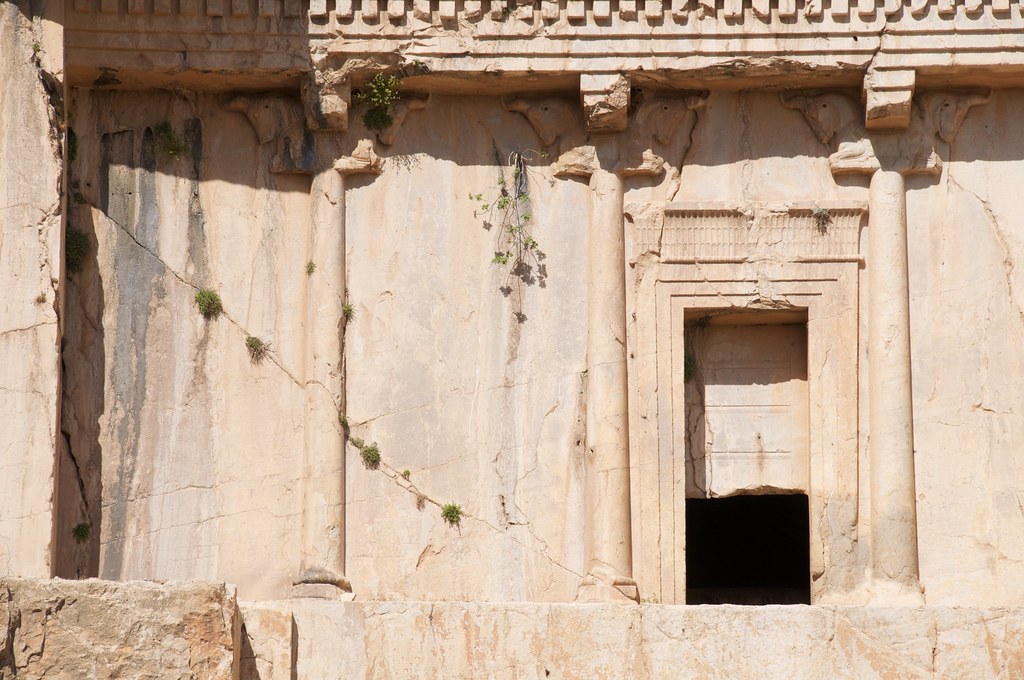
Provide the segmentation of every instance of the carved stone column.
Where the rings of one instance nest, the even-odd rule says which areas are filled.
[[[586,439],[587,461],[586,481],[587,537],[587,574],[580,587],[578,601],[638,600],[638,590],[632,574],[628,412],[627,395],[625,258],[623,208],[623,180],[620,174],[597,166],[591,175],[592,215],[587,250],[587,376]]]
[[[875,580],[882,579],[914,592],[920,592],[918,582],[918,554],[916,534],[916,509],[909,313],[908,261],[905,181],[900,170],[878,169],[871,175],[869,201],[869,228],[867,262],[868,289],[869,441],[872,533],[872,573]]]
[[[346,300],[345,233],[345,177],[356,174],[380,174],[384,162],[373,152],[372,140],[364,139],[357,146],[352,155],[338,159],[332,169],[317,175],[313,186],[312,249],[318,268],[318,275],[309,277],[307,296],[305,384],[306,388],[306,438],[303,465],[302,538],[302,565],[292,593],[297,596],[338,597],[352,591],[345,574],[345,455],[343,434],[339,432],[338,414],[344,410],[342,335],[343,306]]]
[[[939,175],[942,163],[935,149],[935,136],[950,144],[971,106],[987,101],[987,95],[944,93],[925,94],[914,101],[906,132],[872,135],[864,127],[860,106],[851,98],[839,93],[782,95],[783,105],[801,111],[820,140],[835,149],[828,160],[833,175],[870,174],[867,270],[869,446],[871,513],[871,566],[867,597],[878,604],[921,603],[924,595],[919,581],[913,426],[906,194],[904,176],[910,174]]]
[[[623,204],[625,176],[671,173],[670,194],[678,187],[678,169],[689,146],[690,132],[696,122],[695,109],[703,104],[705,97],[655,98],[643,104],[635,114],[631,131],[624,135],[607,133],[586,138],[580,108],[560,98],[506,100],[506,109],[524,113],[543,143],[558,154],[553,170],[556,176],[588,177],[592,196],[590,228],[587,244],[587,309],[586,510],[586,574],[580,585],[576,601],[639,601],[639,592],[632,575],[630,472],[626,330],[626,266]]]

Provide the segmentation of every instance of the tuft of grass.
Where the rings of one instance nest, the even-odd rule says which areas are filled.
[[[74,526],[71,531],[73,537],[77,543],[83,543],[89,539],[91,535],[91,524],[83,522]]]
[[[353,437],[349,440],[354,447],[360,450],[364,448],[365,444],[364,440],[357,437]]]
[[[305,268],[305,273],[308,275],[312,275],[316,270],[316,264],[311,260],[306,263]]]
[[[223,307],[221,299],[217,293],[211,289],[207,288],[202,288],[195,294],[195,302],[203,316],[207,319],[215,319],[219,314],[223,312]]]
[[[408,481],[409,480],[411,475],[411,471],[408,469],[406,469],[402,471],[401,475],[404,479]]]
[[[442,517],[446,523],[453,527],[459,526],[460,525],[463,514],[461,507],[457,504],[453,503],[447,503],[442,507],[441,512]]]
[[[427,499],[427,495],[421,493],[417,493],[416,500],[416,506],[418,510],[424,510]]]
[[[377,444],[375,442],[370,444],[366,445],[361,448],[361,456],[363,464],[367,469],[374,470],[379,468],[381,461],[381,455]]]
[[[269,344],[263,341],[259,338],[255,336],[247,336],[245,340],[245,345],[250,357],[251,364],[260,364],[269,352]]]
[[[351,303],[345,302],[342,307],[342,314],[345,322],[348,323],[355,317],[356,311],[354,307]]]
[[[85,257],[90,253],[90,246],[88,238],[84,233],[72,228],[68,226],[65,232],[65,263],[68,272],[79,272],[84,264]]]
[[[348,429],[349,425],[348,418],[347,420],[347,415],[343,413],[338,413],[338,419],[339,425],[343,428]]]
[[[34,300],[35,304],[40,305],[47,303],[47,296],[45,292],[39,294]]]
[[[164,121],[154,128],[154,132],[156,140],[156,147],[158,151],[177,160],[188,154],[188,148],[184,140],[181,138],[168,121]]]

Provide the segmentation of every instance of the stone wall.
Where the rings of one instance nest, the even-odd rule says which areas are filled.
[[[584,446],[588,219],[593,209],[586,181],[554,177],[548,152],[523,116],[504,109],[499,98],[434,94],[425,109],[410,112],[391,146],[377,146],[385,161],[381,177],[349,176],[346,191],[347,299],[355,313],[345,330],[345,412],[350,436],[380,445],[382,466],[368,470],[351,444],[346,451],[346,573],[359,595],[382,598],[571,601],[584,571]],[[70,280],[69,325],[82,339],[67,357],[68,384],[92,391],[65,390],[66,410],[84,414],[69,431],[74,450],[84,452],[92,506],[103,505],[94,572],[108,578],[213,578],[237,583],[246,599],[282,597],[299,570],[300,479],[304,442],[304,377],[307,283],[323,275],[325,263],[312,261],[310,177],[270,172],[276,144],[261,144],[245,116],[226,106],[228,95],[75,91],[73,111],[80,152],[71,169],[76,200],[69,219],[96,243],[95,258]],[[907,180],[921,578],[928,603],[996,605],[1020,603],[1019,535],[1024,524],[1015,496],[1024,481],[1014,459],[1024,435],[1013,414],[1020,408],[1016,379],[1024,370],[1014,350],[1024,331],[1018,296],[1024,225],[1013,206],[1015,176],[1024,154],[1005,131],[1024,104],[1020,90],[999,90],[988,105],[973,109],[953,145],[941,146],[942,176]],[[672,177],[626,179],[626,205],[653,205],[668,199],[752,211],[798,206],[866,204],[866,180],[834,180],[827,167],[829,150],[775,93],[716,92],[700,111],[676,190]],[[843,507],[823,505],[822,530],[846,537],[829,548],[849,552],[839,593],[862,579],[869,539],[865,315],[859,315],[859,374],[816,398],[844,404],[860,434],[828,426],[846,460],[861,451],[852,482],[861,492]],[[643,482],[651,412],[643,402],[642,322],[631,321],[633,559],[642,597],[673,601],[643,534],[662,510]],[[496,201],[511,152],[525,152],[537,259],[519,275],[492,260],[499,236],[482,205]],[[633,221],[627,221],[628,317],[650,308],[658,255],[640,252]],[[787,270],[763,252],[735,265],[763,300],[771,300]],[[200,286],[220,291],[227,314],[205,321],[193,303]],[[178,159],[168,153],[155,130],[165,121],[186,146]],[[243,343],[250,334],[270,343],[269,359],[253,365]],[[367,133],[356,115],[336,154],[349,154]],[[454,501],[466,514],[457,528],[443,522],[439,507]],[[854,274],[854,294],[844,308],[863,306],[867,278]],[[871,233],[861,230],[861,254]]]
[[[55,455],[59,448],[60,336],[59,325],[62,239],[63,69],[62,27],[55,7],[41,16],[30,11],[27,3],[4,2],[0,9],[0,83],[0,183],[0,352],[6,372],[0,384],[0,413],[7,414],[0,430],[0,478],[4,490],[0,495],[0,574],[51,576],[51,533],[53,529],[56,495]]]

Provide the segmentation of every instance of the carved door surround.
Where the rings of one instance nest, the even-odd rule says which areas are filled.
[[[862,567],[856,550],[858,520],[858,295],[860,258],[858,244],[866,213],[864,204],[845,202],[779,207],[763,206],[747,213],[727,204],[676,203],[627,206],[627,219],[634,225],[634,260],[640,281],[636,293],[631,352],[635,358],[631,378],[633,461],[634,554],[643,596],[665,603],[685,603],[685,560],[686,430],[684,362],[686,351],[685,323],[695,315],[762,310],[799,310],[807,314],[810,473],[808,494],[810,503],[812,602],[843,602],[845,594],[856,587]]]

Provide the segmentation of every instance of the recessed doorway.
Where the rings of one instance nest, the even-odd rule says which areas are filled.
[[[809,524],[808,497],[804,494],[762,495],[704,499],[686,499],[686,604],[728,604],[751,605],[782,604],[810,604]]]

